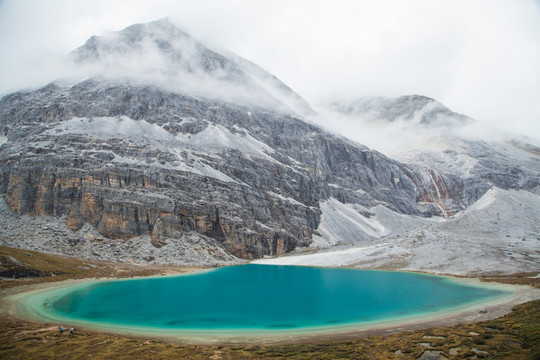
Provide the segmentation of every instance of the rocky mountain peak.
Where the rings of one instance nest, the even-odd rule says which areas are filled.
[[[177,27],[167,19],[162,19],[156,21],[131,25],[120,31],[106,34],[101,36],[92,35],[85,44],[73,51],[72,55],[76,61],[81,63],[97,61],[103,56],[110,55],[122,56],[142,46],[145,41],[149,40],[157,45],[161,45],[161,50],[165,53],[167,48],[170,48],[175,41],[184,40],[192,40],[190,35]]]
[[[473,121],[471,118],[454,112],[436,100],[422,95],[407,95],[394,98],[374,96],[363,97],[350,102],[336,101],[330,103],[329,108],[333,111],[349,117],[355,117],[372,122],[402,122],[427,126],[459,126]]]
[[[222,54],[210,49],[167,19],[163,19],[152,22],[132,25],[120,31],[99,36],[93,36],[83,45],[71,53],[71,59],[82,69],[86,78],[98,76],[116,80],[138,81],[181,93],[223,100],[229,102],[261,106],[289,113],[313,113],[307,102],[274,76],[250,62],[232,53]]]
[[[97,52],[96,57],[100,55],[107,55],[124,56],[135,50],[143,50],[145,51],[154,50],[165,56],[169,56],[173,60],[175,55],[181,57],[179,50],[180,47],[190,43],[195,43],[190,35],[176,27],[169,21],[165,19],[155,22],[132,25],[119,32],[109,34],[102,36],[94,36],[90,39],[94,46],[87,49]],[[155,45],[155,49],[150,49],[150,45]],[[86,48],[86,44],[80,49],[82,50]],[[80,60],[86,60],[82,57]]]
[[[171,22],[169,18],[163,18],[161,19],[145,23],[134,24],[124,29],[124,34],[131,34],[135,39],[139,39],[146,36],[149,37],[162,39],[184,37],[190,38],[191,36],[186,32],[181,29]]]
[[[162,19],[154,22],[132,25],[118,32],[111,33],[101,36],[92,36],[84,45],[73,51],[72,56],[75,62],[82,64],[102,64],[117,71],[127,68],[127,70],[160,70],[165,76],[180,72],[195,73],[203,73],[241,81],[244,74],[234,63],[223,56],[207,48],[180,29],[167,19]],[[131,72],[129,77],[136,77],[136,73]],[[220,70],[224,74],[217,74]]]

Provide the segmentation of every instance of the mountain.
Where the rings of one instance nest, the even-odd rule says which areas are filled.
[[[281,255],[302,247],[371,242],[378,238],[413,230],[430,222],[452,217],[483,196],[492,185],[530,190],[538,179],[537,172],[516,172],[515,176],[490,176],[490,160],[486,160],[485,171],[471,172],[469,177],[445,167],[396,160],[306,121],[316,115],[308,103],[281,81],[257,65],[235,55],[211,50],[165,19],[149,23],[133,25],[117,33],[93,37],[69,56],[80,70],[79,77],[54,82],[36,90],[16,92],[0,99],[0,191],[3,195],[0,242],[9,245],[80,256],[138,262],[224,264],[271,255]],[[433,107],[430,115],[447,123],[452,114],[420,96],[412,100]],[[458,117],[458,124],[470,120]]]
[[[349,102],[330,102],[326,115],[330,118],[336,118],[343,123],[359,126],[376,139],[391,139],[392,143],[385,152],[393,158],[406,163],[413,167],[431,169],[446,174],[451,174],[461,179],[464,192],[475,192],[464,197],[471,199],[479,199],[492,185],[503,189],[521,189],[532,190],[540,185],[540,144],[535,140],[510,134],[503,134],[464,115],[453,112],[437,101],[423,96],[409,95],[395,98],[372,97],[362,98]]]
[[[322,216],[312,246],[323,250],[314,254],[259,260],[264,263],[329,266],[348,266],[421,271],[458,274],[481,274],[531,272],[540,272],[538,240],[540,235],[538,223],[540,184],[540,152],[535,140],[510,134],[500,134],[471,119],[452,112],[434,100],[414,95],[395,98],[364,98],[350,103],[342,102],[338,108],[334,101],[325,113],[329,118],[337,119],[355,129],[359,123],[366,132],[377,133],[378,139],[398,133],[407,140],[393,147],[392,156],[416,169],[428,169],[459,177],[462,186],[461,194],[471,199],[481,194],[476,201],[444,220],[435,217],[427,218],[393,212],[380,205],[369,209],[353,204],[343,204],[331,198],[321,204]],[[350,245],[351,238],[356,240]]]
[[[389,98],[372,96],[360,98],[353,101],[333,101],[328,104],[329,109],[335,112],[351,117],[361,118],[366,121],[383,123],[388,122],[396,122],[400,121],[428,126],[450,126],[463,125],[474,120],[464,115],[455,113],[436,100],[422,95],[407,95],[394,98]]]
[[[0,123],[7,140],[1,147],[2,164],[1,168],[2,190],[11,209],[22,214],[65,216],[70,229],[78,230],[87,222],[108,238],[127,238],[137,235],[150,234],[157,245],[193,231],[219,241],[233,254],[247,258],[290,251],[299,245],[308,245],[313,231],[319,223],[319,201],[330,197],[371,207],[381,203],[397,212],[430,215],[439,213],[434,205],[418,203],[417,198],[427,201],[434,190],[403,164],[390,160],[381,154],[327,133],[297,118],[265,109],[186,96],[135,83],[120,83],[90,79],[70,87],[63,87],[53,84],[39,90],[8,95],[0,103]]]
[[[93,75],[98,74],[107,78],[136,80],[146,82],[189,95],[199,95],[252,105],[263,105],[288,111],[295,110],[302,114],[314,113],[307,103],[291,89],[277,78],[255,64],[232,53],[220,54],[206,47],[166,19],[152,22],[132,25],[122,31],[101,36],[93,36],[82,46],[72,52],[71,57],[85,75]]]
[[[540,196],[521,190],[505,190],[493,187],[484,194],[477,202],[447,221],[438,221],[434,219],[417,219],[402,215],[399,216],[403,222],[413,226],[394,233],[388,233],[370,242],[365,242],[352,247],[327,249],[321,252],[304,255],[286,256],[274,259],[260,259],[258,263],[286,265],[323,266],[347,266],[365,268],[378,268],[462,275],[479,275],[529,273],[536,273],[540,271],[540,252],[538,246],[540,230],[537,213],[540,206]],[[399,224],[396,218],[391,219],[379,213],[371,221],[384,227]]]

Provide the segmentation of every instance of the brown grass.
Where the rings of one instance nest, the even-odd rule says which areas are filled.
[[[39,253],[35,251],[25,250],[0,246],[0,271],[23,272],[41,272],[47,276],[33,276],[15,279],[10,278],[0,278],[0,289],[4,289],[23,285],[27,285],[45,282],[60,281],[69,279],[100,278],[114,277],[117,278],[125,278],[137,276],[148,276],[162,274],[181,273],[204,268],[201,267],[192,267],[169,265],[139,265],[106,261],[86,260],[64,256]]]

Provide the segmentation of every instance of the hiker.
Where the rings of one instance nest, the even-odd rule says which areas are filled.
[[[62,334],[64,330],[63,326],[61,324],[58,328],[59,334]]]
[[[75,328],[70,328],[70,334],[75,334],[77,331]]]

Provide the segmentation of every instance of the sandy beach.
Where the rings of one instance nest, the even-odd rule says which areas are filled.
[[[40,323],[57,324],[100,332],[122,335],[160,339],[179,344],[204,344],[208,345],[225,344],[255,344],[266,345],[350,339],[383,334],[390,334],[410,330],[488,320],[502,316],[510,312],[515,305],[540,298],[540,290],[529,286],[511,285],[496,283],[483,283],[476,279],[453,279],[459,282],[471,282],[477,285],[504,290],[507,294],[498,298],[475,303],[445,311],[441,311],[422,316],[407,317],[398,319],[346,325],[288,330],[254,331],[239,330],[229,331],[177,330],[121,325],[98,324],[84,321],[53,317],[42,309],[41,305],[61,294],[100,280],[92,279],[82,279],[17,287],[2,291],[1,305],[4,315]],[[480,308],[488,312],[479,312]]]

